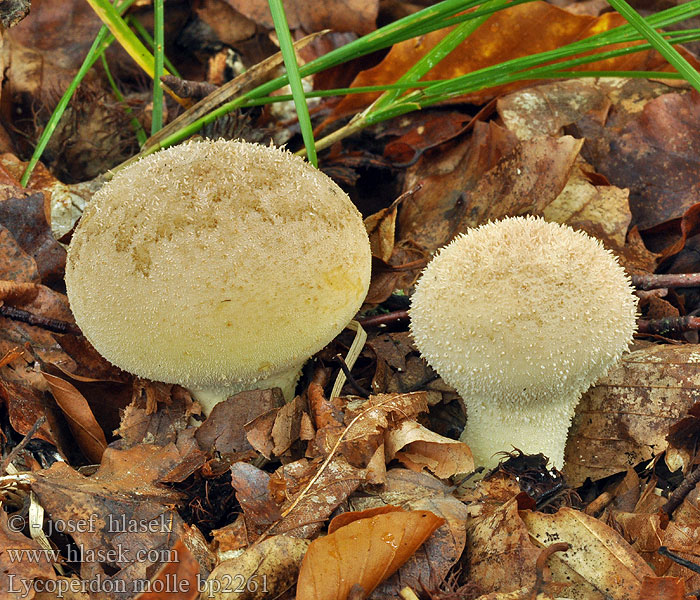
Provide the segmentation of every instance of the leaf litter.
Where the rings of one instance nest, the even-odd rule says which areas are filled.
[[[352,337],[343,333],[309,365],[293,401],[284,404],[276,390],[243,392],[218,405],[205,420],[190,394],[181,387],[138,379],[110,365],[89,346],[75,325],[63,290],[64,243],[106,170],[137,152],[122,105],[114,100],[101,72],[89,75],[26,190],[18,183],[31,148],[59,94],[69,82],[100,24],[84,2],[51,3],[34,0],[30,17],[3,33],[4,105],[0,118],[0,395],[3,406],[0,532],[0,598],[15,598],[25,584],[28,597],[91,599],[293,598],[576,599],[672,600],[690,597],[700,588],[700,495],[697,325],[692,325],[700,300],[692,286],[670,286],[639,293],[643,321],[662,323],[658,333],[640,335],[635,348],[582,398],[570,431],[563,474],[546,467],[546,458],[505,452],[499,469],[470,478],[475,467],[467,444],[457,441],[466,416],[458,396],[420,357],[407,330],[406,309],[414,281],[434,251],[470,227],[509,215],[533,214],[574,226],[605,242],[633,277],[698,272],[697,95],[682,84],[661,80],[578,79],[487,90],[376,126],[321,153],[321,167],[340,180],[363,212],[373,251],[373,280],[362,316],[370,337],[339,397],[328,396]],[[168,5],[167,45],[186,79],[220,84],[230,79],[231,46],[250,67],[276,50],[266,2],[208,0],[192,8]],[[503,11],[429,75],[438,80],[606,29],[621,21],[617,14],[535,3]],[[417,8],[409,3],[329,3],[289,6],[290,24],[299,37],[327,26],[344,32],[315,40],[300,52],[307,60]],[[387,83],[442,38],[443,31],[316,77],[318,87]],[[217,135],[296,140],[297,125],[260,109],[235,125],[219,122]],[[149,98],[129,61],[114,47],[107,56],[136,119],[149,127]],[[327,125],[367,105],[372,98],[363,94],[321,101],[313,119]],[[608,68],[664,68],[659,57],[647,52]],[[132,15],[148,24],[150,7],[140,2]]]

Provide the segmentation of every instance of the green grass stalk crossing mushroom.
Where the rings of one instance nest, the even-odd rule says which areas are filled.
[[[355,315],[367,293],[372,256],[361,215],[344,192],[331,179],[288,151],[249,143],[219,140],[190,142],[153,154],[122,170],[94,196],[75,232],[67,254],[66,283],[69,300],[78,325],[91,343],[110,362],[141,377],[189,387],[208,413],[214,404],[241,390],[279,386],[290,399],[303,363],[333,339]]]
[[[572,228],[533,217],[515,217],[473,228],[440,250],[424,271],[415,288],[410,310],[411,330],[419,350],[433,368],[461,394],[467,409],[467,425],[461,438],[471,447],[477,464],[493,466],[497,460],[496,453],[516,447],[527,453],[545,453],[559,469],[563,466],[567,433],[577,404],[583,392],[608,371],[628,347],[636,328],[637,306],[630,280],[612,253],[597,240]]]

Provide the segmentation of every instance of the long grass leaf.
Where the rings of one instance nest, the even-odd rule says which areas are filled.
[[[317,158],[312,125],[296,58],[294,47],[283,6],[281,0],[269,0],[269,5],[285,65],[302,135],[306,149],[309,162],[317,168]]]

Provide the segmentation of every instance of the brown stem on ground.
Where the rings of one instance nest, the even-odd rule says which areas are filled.
[[[700,273],[682,273],[678,274],[656,274],[632,275],[632,283],[636,288],[645,290],[649,289],[666,287],[670,288],[681,287],[695,287],[700,286]]]
[[[0,473],[5,473],[8,467],[28,444],[39,429],[46,421],[46,416],[42,415],[34,424],[17,446],[4,458],[0,464]]]
[[[0,316],[42,328],[55,333],[68,333],[76,335],[81,335],[80,329],[76,326],[68,322],[56,319],[49,318],[7,305],[2,305],[0,308]]]
[[[372,393],[359,384],[352,374],[344,359],[341,354],[337,354],[335,359],[339,362],[341,369],[345,375],[348,383],[351,385],[360,396],[368,398]]]
[[[393,312],[366,317],[362,319],[357,319],[363,328],[376,327],[395,323],[402,320],[406,320],[409,318],[407,310],[399,310]]]
[[[700,317],[686,316],[681,317],[669,317],[660,319],[646,320],[638,320],[638,333],[666,335],[672,333],[679,333],[696,330],[700,330]]]
[[[700,468],[696,468],[692,473],[691,472],[671,495],[666,503],[661,508],[664,512],[670,516],[674,511],[680,505],[691,490],[693,490],[700,481]]]
[[[562,552],[567,551],[570,547],[569,543],[561,542],[559,543],[555,543],[543,549],[536,561],[536,582],[531,596],[532,600],[535,600],[542,589],[543,584],[546,582],[545,575],[546,562],[553,553],[558,552]]]
[[[219,87],[206,81],[196,81],[186,80],[170,75],[163,75],[160,79],[165,84],[177,95],[184,98],[191,98],[197,100],[205,98]]]

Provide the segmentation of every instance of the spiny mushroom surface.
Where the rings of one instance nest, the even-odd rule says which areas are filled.
[[[636,327],[636,301],[629,278],[615,257],[598,240],[566,226],[531,217],[516,217],[493,222],[468,231],[440,250],[423,272],[413,294],[410,311],[412,333],[419,350],[431,366],[461,394],[467,409],[467,425],[461,439],[470,446],[478,464],[492,466],[498,461],[495,453],[516,447],[527,453],[545,453],[559,469],[563,466],[566,437],[576,405],[583,392],[607,371],[628,347]]]
[[[95,348],[112,363],[141,377],[187,386],[209,410],[213,403],[245,388],[281,386],[289,398],[303,362],[329,342],[349,323],[362,303],[369,285],[371,253],[361,215],[347,196],[331,179],[288,151],[249,143],[219,140],[186,143],[149,156],[117,173],[94,197],[83,216],[70,244],[65,277],[69,300],[78,325]]]

